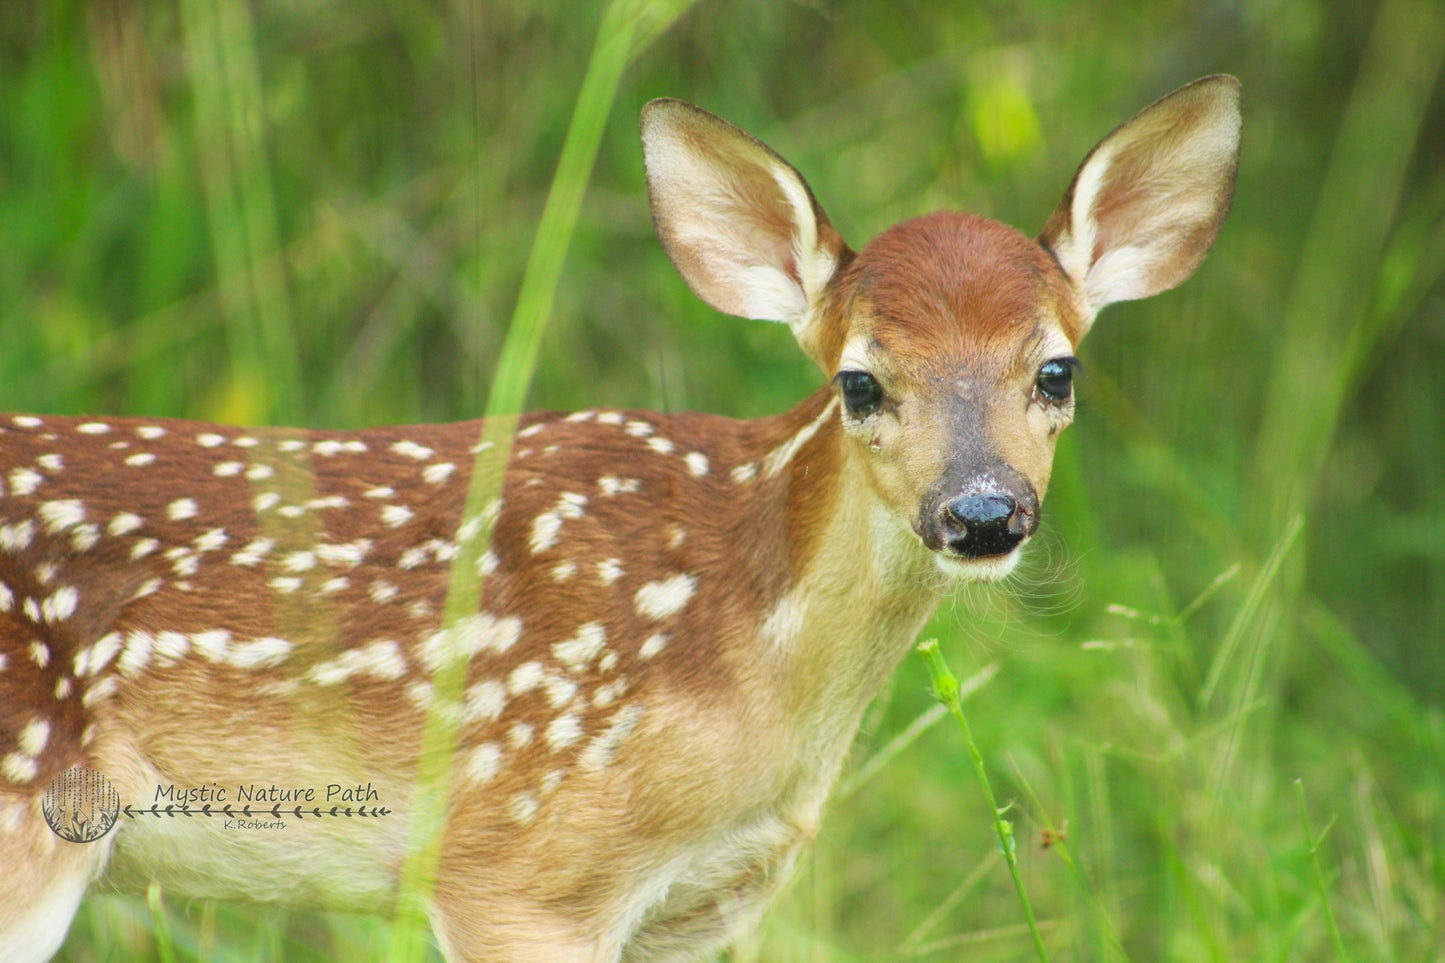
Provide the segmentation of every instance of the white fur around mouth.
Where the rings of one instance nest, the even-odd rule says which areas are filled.
[[[960,581],[975,582],[992,582],[1001,580],[1009,575],[1018,563],[1020,558],[1019,547],[1005,555],[973,559],[948,556],[941,553],[934,553],[934,559],[939,569],[946,577]]]

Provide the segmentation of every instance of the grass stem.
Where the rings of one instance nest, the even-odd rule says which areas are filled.
[[[1335,948],[1336,958],[1341,963],[1348,963],[1349,959],[1328,897],[1328,888],[1320,865],[1318,853],[1319,841],[1313,835],[1309,820],[1302,780],[1296,778],[1295,786],[1301,822],[1311,862],[1313,875],[1327,927]]]
[[[155,952],[160,963],[175,963],[177,957],[160,885],[152,881],[148,887],[146,893],[146,902],[151,914],[151,930],[155,943]]]
[[[962,709],[961,686],[945,662],[936,639],[929,639],[919,644],[918,651],[928,666],[935,698],[946,707],[958,722],[991,811],[1001,851],[1009,868],[1014,884],[1040,963],[1047,963],[1048,957],[1032,907],[1018,867],[1016,842],[1011,823],[1003,817],[1004,809],[999,809],[984,763]]]

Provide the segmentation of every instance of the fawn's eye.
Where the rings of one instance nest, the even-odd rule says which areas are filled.
[[[1048,360],[1041,366],[1035,386],[1040,396],[1050,402],[1060,405],[1071,397],[1073,374],[1078,362],[1073,356]]]
[[[882,388],[874,377],[867,372],[859,370],[845,370],[836,375],[836,380],[841,389],[844,402],[850,414],[856,417],[863,417],[876,411],[881,405],[883,397]]]

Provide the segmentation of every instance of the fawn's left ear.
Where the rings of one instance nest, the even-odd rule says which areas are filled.
[[[1196,270],[1219,232],[1233,197],[1240,141],[1239,81],[1229,75],[1214,75],[1187,84],[1139,112],[1107,136],[1087,156],[1057,209],[1052,214],[1038,240],[1055,254],[1078,292],[1086,312],[1086,327],[1101,308],[1110,303],[1152,296],[1182,283]]]
[[[746,318],[787,322],[805,349],[816,356],[808,324],[824,290],[850,252],[817,203],[802,176],[771,149],[738,128],[693,105],[669,98],[651,101],[642,111],[641,130],[648,187],[656,229],[667,253],[694,292],[709,305],[725,313]]]

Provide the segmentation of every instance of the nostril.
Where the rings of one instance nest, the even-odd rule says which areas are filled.
[[[1028,530],[1028,519],[1014,498],[1004,494],[995,494],[962,496],[947,503],[944,512],[944,522],[948,533],[947,542],[950,549],[958,554],[971,557],[980,557],[1008,553],[1022,541]]]

